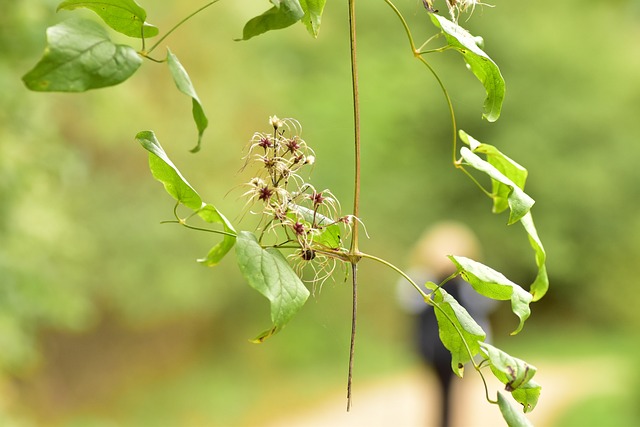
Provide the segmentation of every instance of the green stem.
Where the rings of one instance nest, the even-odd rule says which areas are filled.
[[[451,120],[453,135],[452,151],[453,153],[452,157],[454,165],[456,163],[457,141],[457,126],[452,102],[447,90],[439,76],[427,61],[419,55],[423,54],[417,49],[409,27],[404,17],[391,0],[384,0],[393,10],[400,20],[405,30],[411,48],[412,54],[426,66],[434,76],[440,87],[445,97],[449,110]]]
[[[354,124],[355,165],[354,201],[353,214],[356,218],[359,218],[359,209],[361,170],[360,117],[359,87],[358,82],[357,52],[356,39],[356,29],[355,0],[349,0],[350,49],[351,55],[352,84],[353,100]],[[353,231],[351,243],[351,253],[354,254],[358,252],[359,227],[356,220],[353,227]]]
[[[450,96],[443,82],[439,76],[430,64],[421,56],[417,56],[417,59],[421,61],[430,71],[438,83],[446,100],[451,120],[452,132],[452,162],[456,165],[457,141],[457,126],[455,114],[452,101]]]
[[[159,44],[160,44],[171,34],[186,22],[196,15],[204,10],[210,6],[218,2],[220,0],[214,0],[205,5],[189,15],[180,21],[165,34],[151,47],[147,53],[150,53],[157,48]]]
[[[421,295],[427,304],[431,305],[443,315],[452,325],[456,331],[465,347],[466,350],[474,367],[478,372],[479,368],[473,359],[473,354],[462,332],[456,324],[444,310],[439,303],[433,300],[431,296],[434,293],[428,294],[419,286],[403,271],[391,263],[378,257],[369,254],[361,253],[359,254],[362,258],[374,260],[390,268],[398,273],[410,283]],[[446,279],[439,287],[443,284],[452,279],[456,275],[452,275]]]
[[[391,263],[387,261],[376,256],[364,253],[358,254],[363,258],[369,259],[385,265],[399,274],[413,286],[421,295],[427,303],[430,303],[431,299],[429,295],[410,277],[402,270]]]
[[[358,265],[352,262],[352,315],[351,334],[350,343],[349,362],[348,373],[347,396],[347,411],[350,411],[352,403],[352,383],[354,362],[357,314],[357,271]]]
[[[215,230],[198,227],[192,226],[188,224],[181,220],[168,220],[166,221],[162,221],[161,224],[178,224],[192,230],[207,232],[217,234],[228,236],[236,238],[237,236],[236,234],[220,230]]]

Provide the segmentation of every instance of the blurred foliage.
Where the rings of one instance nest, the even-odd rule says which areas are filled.
[[[269,371],[260,384],[271,384],[292,369],[296,376],[310,369],[333,371],[347,362],[349,289],[341,283],[327,285],[267,350],[243,345],[268,317],[267,306],[241,280],[228,259],[212,271],[195,263],[211,246],[211,238],[158,222],[170,217],[173,203],[147,173],[146,156],[132,139],[139,130],[153,129],[188,180],[233,220],[250,229],[252,217],[232,214],[241,211],[242,151],[253,132],[263,128],[269,115],[298,118],[319,160],[313,174],[318,187],[331,188],[347,210],[350,205],[352,176],[351,121],[346,4],[329,1],[318,41],[309,37],[302,26],[236,43],[245,21],[263,10],[263,2],[255,2],[255,11],[223,1],[167,40],[190,74],[211,122],[198,155],[188,153],[195,138],[188,99],[176,92],[166,68],[151,64],[122,86],[80,95],[45,95],[28,92],[19,80],[43,52],[45,27],[64,19],[65,13],[53,14],[58,1],[27,0],[3,3],[0,25],[0,343],[0,367],[7,376],[37,374],[39,350],[49,331],[93,331],[106,319],[131,330],[161,329],[178,320],[205,332],[197,343],[215,360],[236,359],[259,366],[249,372],[257,376]],[[501,120],[492,125],[481,120],[484,92],[453,52],[431,58],[452,94],[460,126],[479,139],[495,146],[530,170],[527,192],[538,201],[534,208],[538,230],[547,250],[551,289],[544,301],[533,305],[531,325],[571,323],[632,330],[639,326],[634,262],[640,258],[639,122],[640,84],[640,6],[627,0],[583,2],[569,0],[554,3],[498,1],[495,8],[478,7],[466,26],[484,37],[486,50],[499,65],[508,86]],[[450,129],[444,102],[434,80],[413,59],[403,32],[385,4],[371,1],[359,4],[363,139],[362,218],[372,239],[362,243],[363,249],[401,265],[417,235],[432,222],[448,217],[472,224],[485,244],[485,261],[518,283],[530,283],[536,267],[523,231],[490,214],[490,202],[450,164]],[[395,276],[374,266],[362,264],[359,362],[369,374],[403,359],[403,320],[393,305]],[[145,3],[151,21],[164,31],[192,9],[189,2]],[[432,31],[420,1],[398,2],[414,25]],[[220,387],[234,383],[212,372],[205,376]],[[506,317],[497,328],[506,333],[514,328],[513,319]],[[379,362],[376,355],[389,346],[395,354]],[[245,399],[249,388],[229,392]],[[148,363],[149,353],[130,363]]]

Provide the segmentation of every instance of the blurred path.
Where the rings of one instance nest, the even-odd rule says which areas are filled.
[[[435,378],[419,370],[414,370],[400,376],[368,384],[355,380],[353,408],[349,414],[345,410],[345,395],[337,394],[319,402],[317,406],[281,419],[268,425],[270,427],[435,427],[439,396],[435,394],[436,387]],[[538,371],[535,378],[543,387],[538,407],[528,416],[536,427],[545,427],[553,425],[553,421],[573,404],[589,396],[615,393],[625,381],[625,367],[623,361],[613,358],[598,358],[559,363],[549,361],[536,364]],[[506,426],[497,406],[486,403],[481,379],[474,371],[468,371],[464,379],[457,381],[455,391],[458,406],[454,408],[453,424],[457,427],[489,427]],[[501,389],[499,384],[492,383],[490,390]]]

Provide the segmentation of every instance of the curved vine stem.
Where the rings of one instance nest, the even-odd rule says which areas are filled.
[[[429,70],[435,78],[439,85],[445,97],[448,107],[451,119],[452,131],[452,158],[453,164],[457,166],[456,154],[457,150],[457,125],[452,101],[450,96],[440,77],[429,63],[420,55],[424,54],[416,46],[410,29],[407,22],[402,14],[391,0],[384,0],[392,9],[401,22],[406,33],[413,56],[422,62]],[[431,40],[430,38],[427,42]]]
[[[202,7],[198,9],[183,19],[175,25],[156,42],[146,53],[149,54],[154,50],[170,35],[181,26],[193,17],[207,8],[218,2],[220,0],[213,0]]]
[[[236,234],[220,230],[216,230],[198,227],[190,225],[186,223],[182,220],[168,220],[166,221],[162,221],[161,224],[177,224],[185,227],[192,230],[206,232],[223,235],[233,237],[237,237]]]

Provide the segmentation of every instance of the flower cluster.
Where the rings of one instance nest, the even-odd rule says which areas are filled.
[[[259,207],[256,213],[262,215],[263,222],[261,240],[266,233],[275,234],[277,243],[273,247],[296,249],[294,256],[304,264],[314,260],[315,281],[320,277],[324,279],[330,275],[335,265],[334,259],[331,255],[341,251],[341,225],[349,229],[352,222],[352,216],[340,216],[340,204],[332,192],[326,189],[319,191],[301,176],[302,171],[315,163],[315,153],[301,137],[302,129],[300,123],[294,119],[283,119],[273,116],[268,120],[272,130],[268,132],[256,132],[249,143],[245,166],[250,164],[256,169],[256,173],[246,185],[248,189],[244,194],[248,204]]]
[[[481,2],[477,0],[447,0],[447,4],[452,20],[457,21],[459,14],[465,12],[470,8],[472,14],[475,9],[476,5],[492,6]]]

